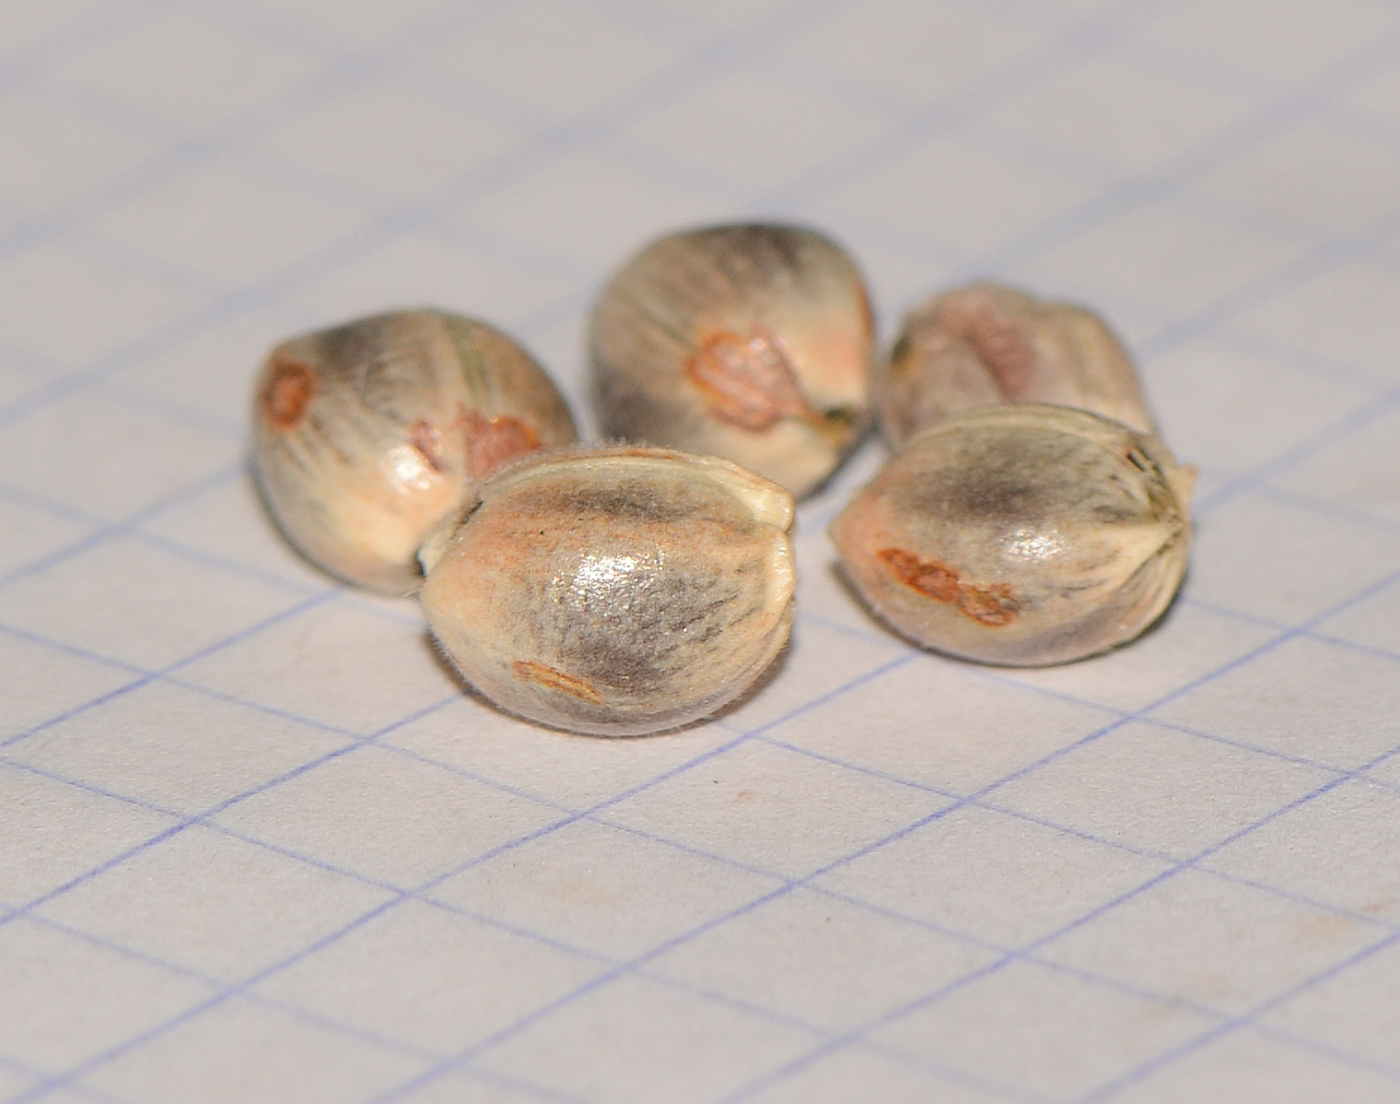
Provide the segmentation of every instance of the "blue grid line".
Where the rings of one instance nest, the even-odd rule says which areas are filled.
[[[524,1093],[548,1104],[593,1104],[586,1099],[534,1084],[521,1078],[509,1076],[486,1070],[471,1070],[470,1076],[481,1081]]]
[[[90,225],[82,225],[69,229],[64,238],[64,246],[78,255],[107,267],[137,276],[149,282],[177,290],[186,290],[203,298],[228,292],[229,281],[212,277],[203,271],[163,257],[115,238]]]
[[[882,642],[902,647],[911,658],[923,656],[939,661],[957,663],[970,677],[1110,714],[1124,720],[1177,731],[1228,746],[1305,766],[1331,771],[1345,769],[1317,760],[1149,716],[1140,716],[1138,711],[1126,709],[1052,687],[1025,681],[999,668],[981,666],[936,652],[918,650],[882,628],[872,631],[848,625],[811,612],[798,614],[798,623],[806,622],[869,642]],[[1285,623],[1241,612],[1182,594],[1173,604],[1188,605],[1216,615],[1240,621],[1279,633],[1289,631],[1291,627]],[[1311,629],[1305,629],[1295,634],[1300,638],[1319,641],[1360,653],[1400,661],[1400,654]],[[1400,577],[1392,575],[1384,584],[1366,593],[1366,598],[1378,594],[1400,581]],[[890,781],[905,781],[894,776],[890,776]],[[1323,618],[1336,615],[1330,610]]]
[[[1195,515],[1206,514],[1234,498],[1275,477],[1349,435],[1386,416],[1400,406],[1400,388],[1396,388],[1380,398],[1367,401],[1331,425],[1289,448],[1269,462],[1213,491],[1194,504],[1192,511]]]
[[[828,194],[861,172],[892,160],[930,138],[955,131],[979,113],[1034,88],[1068,68],[1108,49],[1153,20],[1181,5],[1181,0],[1151,4],[1141,0],[1117,0],[1089,16],[1075,22],[988,76],[976,79],[929,107],[915,111],[911,116],[896,123],[887,134],[760,197],[749,209],[751,213],[799,209],[821,195]]]
[[[231,151],[262,121],[286,118],[290,109],[304,111],[332,95],[383,76],[397,65],[406,65],[411,54],[436,43],[446,21],[449,25],[468,18],[458,5],[444,3],[400,29],[388,42],[356,47],[332,59],[288,90],[275,94],[214,125],[177,140],[133,170],[89,190],[60,208],[0,235],[0,259],[7,259],[22,250],[66,234],[74,227],[176,175]],[[487,0],[500,7],[506,0]]]
[[[1243,1027],[1253,1026],[1257,1018],[1326,980],[1400,942],[1399,932],[1317,973],[1283,993],[1277,995],[1246,1012],[1186,1043],[1172,1049],[1149,1062],[1144,1063],[1118,1078],[1079,1098],[1076,1104],[1089,1104],[1110,1098],[1131,1085],[1144,1080],[1157,1070],[1194,1052]],[[1400,1075],[1391,1072],[1391,1078],[1400,1081]],[[1388,1072],[1387,1067],[1381,1066],[1377,1072]]]
[[[1393,535],[1400,535],[1400,521],[1382,517],[1351,507],[1338,505],[1306,494],[1269,484],[1264,484],[1253,491],[1259,496],[1277,502]],[[1400,406],[1400,401],[1396,401],[1391,407]],[[1396,399],[1400,400],[1400,391],[1396,391]]]
[[[629,965],[634,968],[699,935],[722,923],[748,912],[838,867],[846,865],[881,847],[947,815],[967,803],[968,798],[952,803],[947,807],[918,820],[902,829],[885,837],[801,878],[792,880],[782,887],[760,897],[723,918],[712,921],[633,960]],[[376,1098],[375,1104],[385,1104],[389,1101],[401,1097],[404,1092],[412,1091],[459,1063],[470,1063],[479,1054],[510,1035],[526,1028],[538,1019],[553,1012],[556,1008],[588,994],[612,979],[612,975],[604,975],[592,983],[538,1011],[511,1028],[499,1033],[493,1039],[457,1056],[454,1062],[405,1084],[392,1093]],[[1183,862],[1152,879],[1121,897],[1101,906],[1072,924],[1035,942],[1030,946],[1036,946],[1058,937],[1105,912],[1156,884],[1177,871],[1186,868],[1187,864]],[[1342,775],[1295,802],[1250,825],[1195,858],[1199,859],[1219,849],[1308,800],[1327,792],[1352,775]],[[1023,768],[979,791],[973,796],[979,798],[1040,765],[1058,758],[1073,748],[1080,746],[1118,727],[1124,722],[1116,721],[1111,724],[1068,747],[1046,756],[1036,764]],[[1154,708],[1217,677],[1233,665],[1228,665],[1221,670],[1202,677],[1171,693],[1148,707]],[[1255,653],[1263,651],[1295,634],[1296,630],[1291,630]],[[880,1022],[885,1022],[912,1009],[906,1008],[883,1018]],[[920,1006],[942,995],[941,992],[916,1003],[913,1007]],[[811,1061],[828,1052],[829,1048],[814,1052]],[[784,1066],[785,1075],[803,1066]],[[1361,600],[1366,591],[1347,601],[1352,602]],[[1383,761],[1398,749],[1378,758],[1375,762]],[[722,750],[735,746],[745,738],[727,745]],[[755,731],[760,732],[772,725],[766,725]],[[982,976],[985,971],[978,971],[975,976]],[[1372,763],[1360,769],[1369,769]],[[741,1095],[729,1099],[742,1099]],[[1008,959],[1000,964],[1007,964]]]
[[[343,1021],[331,1019],[301,1006],[259,993],[243,993],[244,999],[279,1011],[310,1024],[353,1036],[381,1047],[423,1059],[439,1057],[436,1052],[394,1037],[384,1036]],[[225,983],[217,978],[186,966],[153,956],[138,949],[115,942],[44,915],[27,917],[31,922],[76,938],[95,946],[214,988],[222,987]],[[1,1053],[0,1062],[10,1061]],[[36,1076],[53,1076],[35,1071]]]
[[[1277,897],[1334,913],[1389,931],[1400,930],[1400,924],[1221,870],[1201,868],[1208,876],[1257,889]],[[972,805],[1139,856],[1166,862],[1180,862],[1176,855],[1140,847],[986,801],[972,801]],[[599,818],[588,812],[587,820],[713,861],[770,878],[781,878],[777,872],[631,826]],[[949,799],[958,798],[959,794],[831,757],[760,735],[752,739],[858,772]],[[1008,954],[1012,948],[966,932],[962,932],[905,915],[822,886],[806,886],[811,891],[852,903],[984,947]],[[1073,971],[1091,981],[1164,1002],[1177,1003],[1203,1014],[1225,1016],[1221,1010],[1094,974],[1086,970],[1027,955],[1030,960],[1051,968]],[[574,811],[552,800],[394,745],[380,744],[385,748],[519,797],[565,811]],[[436,898],[422,896],[419,890],[408,890],[417,899],[489,923],[502,923]],[[310,857],[267,844],[281,852],[352,878],[360,875]],[[262,843],[259,837],[228,832],[250,843]],[[547,938],[507,925],[501,925],[518,934]],[[1355,774],[1334,768],[1324,768],[1334,774]],[[373,884],[405,887],[373,880]],[[643,970],[645,976],[662,977]],[[568,947],[584,955],[590,952]],[[1391,1071],[1400,1076],[1400,1066]]]
[[[360,734],[243,698],[223,693],[177,679],[164,679],[172,684],[222,700],[241,705],[360,742],[370,742]],[[759,741],[887,781],[949,798],[964,796],[949,790],[910,781],[888,773],[849,762],[770,737],[758,736]],[[1141,722],[1306,766],[1341,774],[1344,770],[1322,762],[1288,754],[1186,727],[1149,718],[1136,718]],[[567,807],[541,796],[418,754],[390,743],[381,745],[387,749],[498,789],[510,794],[565,811]],[[991,802],[973,801],[974,805],[999,812],[1147,857],[1171,859],[1170,855],[1136,847],[1017,811]],[[177,815],[176,811],[158,805],[142,802],[63,776],[6,756],[0,756],[0,760],[103,795],[139,804],[154,811]],[[1307,897],[1217,871],[1211,871],[1216,875],[1266,890],[1279,896],[1346,913],[1354,918],[1374,923],[1385,923],[1374,918],[1313,900]],[[772,871],[737,862],[724,856],[648,835],[635,829],[604,820],[598,822],[675,846],[710,859],[724,862],[755,873],[773,875]],[[407,724],[457,699],[453,696],[431,706],[403,722]],[[1053,696],[1081,705],[1102,708],[1087,700],[1057,693]],[[334,872],[353,877],[358,875],[332,866],[324,866]],[[80,650],[69,648],[65,650],[90,658],[101,659]],[[315,864],[319,862],[299,854],[282,852]],[[253,837],[247,837],[219,828],[250,842],[262,842]],[[53,643],[26,633],[16,634],[45,643]],[[373,884],[391,884],[369,879]],[[1110,710],[1126,717],[1122,710]],[[266,844],[273,849],[279,850],[276,845]]]
[[[123,4],[107,4],[89,19],[81,17],[55,29],[39,41],[0,58],[0,93],[11,94],[44,78],[50,71],[73,57],[105,44],[114,34],[139,27],[173,5],[173,0],[134,0]]]
[[[1288,290],[1329,271],[1374,255],[1386,248],[1400,232],[1400,208],[1393,208],[1355,232],[1330,239],[1294,260],[1268,272],[1215,302],[1195,315],[1172,324],[1141,344],[1144,357],[1158,356],[1194,339],[1203,332],[1213,329],[1276,297],[1282,291]]]
[[[1332,790],[1358,774],[1359,770],[1328,782],[1214,844],[1186,860],[1178,862],[1130,890],[1102,903],[1068,924],[1033,940],[1020,950],[939,989],[881,1015],[834,1041],[792,1061],[725,1098],[724,1104],[735,1104],[760,1090],[882,1027],[894,1022],[1019,960],[1026,951],[1040,948],[1083,926],[1200,862],[1252,832]],[[1400,939],[1400,933],[1390,933],[1371,947],[1377,950]],[[1362,768],[1366,769],[1399,753],[1398,745]],[[1246,1017],[1233,1017],[1231,1030],[1247,1023]],[[1217,1030],[1208,1033],[1215,1037],[1225,1032]],[[1291,992],[1302,991],[1302,985]]]
[[[1322,112],[1330,103],[1366,80],[1380,75],[1393,68],[1400,55],[1400,28],[1396,28],[1328,65],[1323,71],[1273,97],[1244,117],[1147,172],[1131,175],[1102,194],[1081,203],[983,259],[983,265],[998,270],[1015,268],[1107,221],[1149,203],[1162,200],[1211,169]]]
[[[227,418],[167,399],[124,383],[119,379],[108,379],[93,385],[88,391],[110,400],[116,405],[150,412],[172,421],[206,433],[210,433],[239,442],[246,440],[246,427],[242,419]]]
[[[81,1077],[87,1072],[144,1043],[236,995],[274,973],[291,965],[363,925],[411,895],[403,892],[357,918],[351,924],[321,939],[311,946],[228,989],[217,996],[148,1031],[116,1048],[95,1056],[65,1074],[38,1087],[34,1092],[43,1093]],[[235,803],[307,771],[358,746],[358,741],[345,746],[248,792],[227,800],[130,850],[84,876],[30,903],[0,924],[40,906],[48,900],[196,823],[201,823]],[[746,739],[740,736],[718,748],[702,754],[646,783],[642,783],[588,810],[565,817],[553,824],[488,851],[465,864],[437,876],[418,888],[417,893],[426,893],[435,885],[475,865],[581,819],[585,815],[630,796],[711,758]],[[392,731],[408,721],[394,723],[384,732]],[[21,1096],[15,1104],[31,1097]]]
[[[75,707],[32,728],[0,742],[0,750],[4,750],[41,731],[70,718],[176,671],[223,648],[289,619],[328,600],[335,593],[331,591],[313,595],[292,604],[275,614],[241,630],[222,640],[207,646],[165,667],[138,678],[127,686]]]
[[[200,165],[230,154],[254,128],[259,116],[286,117],[290,104],[306,111],[333,94],[383,76],[394,64],[407,65],[414,50],[433,45],[440,30],[441,12],[455,5],[448,4],[401,32],[397,37],[409,41],[405,56],[395,59],[391,50],[383,45],[358,49],[349,56],[336,58],[289,92],[279,94],[206,131],[176,140],[137,168],[85,193],[64,207],[0,234],[0,261],[70,232],[74,227]],[[159,334],[138,340],[100,360],[98,364],[72,373],[0,411],[0,427],[68,394],[93,379],[99,379],[170,345],[170,333],[185,334],[190,325],[188,321],[165,327]],[[227,315],[207,308],[194,313],[195,332]],[[243,304],[250,296],[247,290],[218,297],[215,305]],[[275,274],[263,298],[279,294],[287,280],[277,281]],[[295,272],[305,265],[290,266]]]
[[[586,122],[565,120],[468,173],[442,191],[440,206],[461,204],[504,187],[514,179],[621,127],[631,116],[679,94],[693,82],[733,69],[770,45],[762,29],[782,27],[790,11],[813,20],[813,0],[787,0],[739,32],[727,32],[691,51],[673,70],[630,87]],[[330,271],[405,233],[433,225],[432,209],[421,202],[399,203],[356,231],[246,287],[215,298],[212,304],[196,309],[193,314],[140,339],[0,411],[0,428],[90,383],[175,344],[191,335],[286,293],[313,275]],[[229,140],[226,134],[223,142],[207,135],[181,145],[158,167],[165,176],[224,153]],[[14,242],[0,233],[0,261],[40,239],[36,230]],[[72,219],[46,228],[49,235],[66,230]],[[833,8],[838,0],[821,0],[824,8]],[[152,186],[145,180],[135,194]]]
[[[610,965],[618,963],[615,959],[506,922],[494,917],[419,894],[392,883],[339,866],[212,822],[204,826],[225,835],[336,874],[407,896],[426,905],[586,958]],[[295,1003],[252,990],[240,989],[238,995],[317,1025],[346,1033],[376,1044],[425,1059],[441,1059],[443,1055],[395,1037],[384,1036],[340,1020],[331,1019]],[[818,1023],[775,1011],[714,990],[662,974],[640,969],[637,974],[661,985],[733,1007],[768,1020],[820,1034],[829,1034],[831,1030]],[[229,983],[193,969],[104,938],[39,913],[26,918],[111,950],[224,990]],[[147,809],[178,815],[174,810],[112,792],[41,768],[0,758],[4,762],[54,780]],[[1000,1094],[1016,1099],[1044,1099],[1038,1096],[1001,1087]],[[630,828],[608,825],[664,843],[668,842]],[[997,946],[959,933],[946,933],[991,947]],[[963,1079],[989,1089],[993,1086],[962,1074]],[[1116,988],[1130,988],[1107,979],[1094,979]],[[921,1063],[949,1076],[959,1072]],[[668,844],[696,854],[706,854],[677,844]],[[732,865],[740,865],[720,856],[707,856]],[[1073,969],[1046,962],[1050,967],[1069,971]],[[1155,1000],[1171,999],[1149,993]],[[817,889],[835,898],[841,895]],[[1086,971],[1073,971],[1092,978]]]
[[[1191,859],[1179,863],[1128,893],[1096,909],[1072,924],[1032,943],[1029,947],[1034,947],[1059,937],[1169,877],[1228,845],[1244,835],[1345,782],[1359,775],[1400,752],[1399,746],[1355,770],[1342,773],[1307,795],[1290,803],[1207,849]],[[1036,763],[1018,770],[1005,778],[991,784],[967,798],[959,801],[888,839],[880,841],[879,846],[944,816],[974,799],[978,800],[1013,780],[1084,745],[1097,739],[1127,722],[1125,717],[1063,748],[1051,753]],[[1298,634],[1302,628],[1288,630],[1275,639],[1217,670],[1199,678],[1172,692],[1138,712],[1143,713],[1156,708],[1217,678],[1232,669]],[[879,1023],[889,1022],[943,995],[938,993],[882,1018]],[[1342,603],[1340,608],[1344,608],[1362,600],[1377,587],[1370,587]],[[811,1062],[804,1062],[798,1066],[784,1067],[785,1075]],[[1313,624],[1332,614],[1331,610],[1313,619]],[[859,853],[832,866],[841,865],[860,857]],[[1400,578],[1400,571],[1386,581],[1386,586]],[[810,1060],[814,1061],[822,1055],[812,1055]],[[766,1079],[763,1084],[771,1083]],[[737,1100],[742,1096],[731,1098]]]
[[[75,706],[61,714],[49,718],[0,742],[0,753],[30,737],[104,704],[108,701],[155,682],[160,682],[216,700],[238,705],[271,716],[356,741],[368,740],[365,734],[340,727],[314,717],[304,715],[167,675],[155,670],[113,659],[0,622],[0,632],[10,636],[137,675],[138,680]],[[433,709],[456,700],[455,696],[436,704]]]
[[[1221,347],[1244,353],[1266,361],[1280,363],[1321,378],[1329,379],[1374,391],[1384,391],[1393,386],[1393,380],[1346,359],[1339,359],[1321,355],[1313,351],[1296,349],[1255,332],[1238,329],[1227,323],[1216,328],[1210,335],[1210,340]]]
[[[0,578],[0,591],[56,564],[73,558],[133,529],[168,508],[197,496],[218,485],[229,481],[244,470],[241,464],[231,464],[191,481],[123,519],[109,524],[36,562],[20,568]]]

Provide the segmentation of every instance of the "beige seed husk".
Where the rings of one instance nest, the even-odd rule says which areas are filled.
[[[427,576],[420,599],[440,649],[469,683],[508,712],[548,726],[587,734],[619,736],[655,733],[705,717],[743,693],[768,667],[786,642],[794,608],[795,570],[789,532],[794,516],[793,498],[782,488],[727,461],[655,448],[615,447],[555,453],[524,460],[483,483],[479,500],[450,535],[428,542],[423,555]]]
[[[909,313],[878,383],[881,428],[893,447],[901,448],[911,437],[941,419],[978,406],[996,403],[1033,402],[1077,407],[1115,419],[1145,433],[1156,433],[1131,358],[1120,340],[1097,314],[1072,304],[1042,299],[999,284],[981,282],[933,296]]]
[[[1067,662],[1102,652],[1134,639],[1165,611],[1185,574],[1191,533],[1188,507],[1195,469],[1178,463],[1158,439],[1100,415],[1050,404],[985,406],[944,420],[912,439],[835,520],[831,532],[847,576],[874,612],[898,632],[926,648],[994,665],[1035,666]]]
[[[815,231],[790,225],[740,224],[709,227],[668,235],[645,247],[612,278],[593,312],[589,344],[596,399],[604,433],[620,438],[727,458],[783,485],[800,498],[825,480],[858,441],[868,422],[874,337],[869,299],[857,266],[840,246]]]
[[[294,338],[274,348],[257,379],[253,415],[253,464],[264,499],[283,533],[314,564],[343,579],[385,593],[407,594],[422,584],[416,553],[427,531],[461,509],[474,492],[474,485],[503,464],[536,449],[566,445],[578,437],[566,404],[544,371],[513,339],[481,321],[425,309],[390,312]]]

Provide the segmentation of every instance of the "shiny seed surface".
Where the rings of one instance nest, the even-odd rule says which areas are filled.
[[[408,310],[378,315],[291,339],[271,351],[255,387],[252,442],[254,467],[265,501],[283,533],[309,560],[336,576],[379,591],[407,594],[422,584],[415,554],[427,531],[461,508],[476,484],[504,464],[532,451],[575,442],[577,434],[565,403],[543,370],[511,338],[482,322],[434,310]]]
[[[1031,402],[1072,406],[1110,417],[1145,433],[1156,433],[1131,358],[1121,342],[1099,316],[1075,305],[1042,299],[994,283],[977,283],[932,297],[909,313],[879,382],[879,405],[882,430],[894,448],[942,418],[985,404]]]
[[[748,224],[717,226],[669,235],[647,246],[612,278],[593,313],[589,353],[603,431],[616,437],[729,458],[803,496],[827,478],[858,440],[868,421],[874,321],[860,272],[842,248],[818,233],[798,226]]]
[[[1134,639],[1166,610],[1186,570],[1191,532],[1188,506],[1195,470],[1179,464],[1157,439],[1093,413],[1038,403],[982,407],[944,420],[914,438],[835,520],[831,532],[847,576],[871,609],[894,629],[925,648],[992,664],[1032,666],[1066,662],[1102,652]]]
[[[621,447],[550,454],[518,463],[481,485],[479,501],[450,536],[425,547],[422,604],[439,646],[467,681],[503,709],[544,725],[596,735],[637,735],[666,730],[706,716],[743,693],[773,661],[787,640],[794,605],[795,571],[788,532],[794,517],[792,496],[780,487],[726,461],[658,449]]]

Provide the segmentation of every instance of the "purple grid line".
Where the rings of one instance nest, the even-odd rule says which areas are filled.
[[[0,92],[12,93],[40,80],[57,65],[109,41],[113,35],[141,25],[172,6],[171,0],[140,0],[134,3],[105,5],[93,18],[79,18],[57,28],[38,41],[0,59]]]
[[[839,867],[843,866],[948,814],[1043,765],[1120,727],[1127,720],[1117,720],[1087,736],[991,784],[967,798],[958,800],[877,841],[754,900],[725,916],[709,922],[638,957],[628,964],[634,968],[738,916],[743,915]],[[1311,799],[1321,795],[1400,751],[1397,747],[1355,771],[1343,774],[1306,795],[1233,834],[1188,860],[1177,864],[1127,893],[1101,906],[1061,929],[1034,941],[1029,947],[1039,946],[1082,925],[1258,828]],[[375,1104],[385,1104],[421,1087],[457,1064],[470,1063],[481,1053],[561,1007],[593,991],[622,974],[606,974],[526,1018],[521,1022],[457,1056],[454,1062],[427,1073],[376,1099]],[[949,987],[886,1015],[856,1032],[843,1036],[843,1042],[863,1037],[867,1031],[892,1020],[945,994],[1010,963],[1015,958],[1009,957],[976,972]],[[1299,630],[1289,630],[1244,658],[1198,679],[1152,703],[1139,713],[1155,708],[1216,678],[1240,664],[1296,635]],[[823,1046],[802,1059],[781,1068],[783,1077],[834,1051],[834,1046]],[[780,1078],[775,1074],[751,1085],[728,1099],[737,1101]],[[719,750],[728,750],[770,726],[765,725]],[[1341,603],[1344,607],[1362,599],[1369,589]],[[616,802],[619,798],[603,803],[603,807]]]
[[[1329,610],[1330,611],[1326,611],[1326,613],[1322,614],[1322,617],[1331,616],[1332,613],[1333,615],[1333,611]],[[784,720],[788,718],[782,718],[781,717],[780,722],[773,722],[775,723],[779,723],[782,721],[786,721]],[[900,661],[901,660],[896,660],[896,666]],[[1349,603],[1343,603],[1346,604],[1351,604]],[[1292,635],[1290,634],[1284,634],[1287,635]],[[1147,708],[1151,708],[1153,707],[1149,707]],[[304,856],[301,857],[304,858]],[[1155,708],[1155,703],[1154,706]]]
[[[725,32],[695,48],[669,72],[633,85],[585,121],[565,121],[538,134],[443,189],[438,207],[460,205],[500,189],[529,172],[616,130],[640,111],[650,110],[698,82],[709,80],[755,57],[770,44],[773,34],[797,15],[810,22],[819,17],[812,0],[787,0],[738,32]],[[98,364],[69,375],[0,411],[0,428],[94,380],[98,380],[207,328],[281,296],[309,278],[366,255],[385,242],[434,223],[434,209],[420,202],[397,204],[355,232],[245,288],[215,298],[212,304],[104,358]],[[236,129],[248,130],[254,120],[243,120],[238,127],[219,128],[236,133],[177,143],[177,151],[150,172],[162,179],[226,152],[225,147],[237,143]],[[18,236],[0,234],[0,262],[47,236],[66,230],[76,220],[73,216]],[[337,62],[326,77],[343,78],[342,69],[363,80],[378,72],[365,72],[365,66]],[[127,190],[133,195],[152,186],[154,180],[143,179]],[[114,191],[99,197],[104,208],[120,202]],[[840,0],[821,0],[821,10],[832,9]],[[259,105],[258,114],[279,115],[272,107]],[[419,34],[429,41],[436,25]],[[314,92],[305,96],[316,103]]]
[[[411,899],[409,892],[398,891],[396,896],[356,918],[353,922],[294,955],[225,990],[216,996],[106,1053],[96,1056],[58,1078],[52,1078],[32,1091],[41,1094],[80,1078],[92,1069],[241,993],[262,980],[302,959],[361,926],[401,901]],[[93,871],[31,902],[0,923],[4,923],[37,907],[59,894],[196,823],[202,823],[237,802],[270,788],[350,751],[360,743],[355,742],[291,771],[246,793],[229,799],[133,848]],[[588,812],[613,804],[712,758],[746,739],[740,737],[607,800],[584,812],[571,814],[552,824],[492,849],[459,866],[433,878],[415,891],[419,894],[426,893],[435,885],[471,867],[579,820]],[[376,734],[377,738],[417,718],[408,718]],[[15,1103],[31,1098],[21,1095]]]
[[[337,874],[381,888],[404,893],[416,900],[577,954],[607,962],[616,962],[606,957],[504,922],[487,915],[424,896],[417,890],[355,871],[217,824],[205,823],[207,827],[226,835]],[[988,802],[978,801],[973,805],[1142,856],[1171,861],[1171,855],[1134,846]],[[1097,975],[1092,972],[1028,955],[1026,959],[1050,968],[1072,973],[1094,982],[1152,999],[1177,1004],[1207,1015],[1224,1016],[1223,1012],[1209,1006],[1173,997]],[[1398,927],[1383,920],[1226,872],[1206,870],[1210,876],[1256,888],[1282,898],[1329,910],[1378,927],[1394,930]],[[575,811],[555,801],[496,781],[485,776],[448,765],[388,743],[385,749],[562,812]],[[866,908],[1004,953],[1014,953],[1011,948],[973,935],[907,916],[823,887],[809,887],[822,894],[861,905]],[[776,877],[774,872],[628,826],[599,820],[591,815],[586,819],[699,856],[750,872]],[[755,739],[859,772],[950,798],[959,796],[951,792],[901,779],[896,776],[862,767],[759,735]],[[167,815],[178,816],[177,812],[160,805],[132,798],[28,764],[0,758],[13,766],[99,794]],[[771,1017],[775,1015],[763,1009],[696,986],[689,986],[647,971],[638,972],[663,983],[688,989],[711,999],[726,1000],[747,1010]],[[824,1030],[817,1024],[780,1016],[780,1021],[819,1031]],[[130,951],[147,960],[186,973],[191,971],[142,954],[138,951]],[[1377,1066],[1400,1077],[1400,1068]],[[222,984],[214,979],[193,974],[213,984]],[[97,940],[117,949],[131,949]],[[1302,1039],[1287,1032],[1281,1032],[1290,1038]],[[54,923],[43,917],[37,917],[43,922]],[[293,1007],[274,1001],[284,1008]]]
[[[1400,752],[1398,745],[1356,771],[1332,780],[1221,840],[1186,860],[1178,862],[1134,888],[1096,907],[1067,925],[1037,938],[1018,951],[928,994],[891,1011],[845,1034],[830,1044],[819,1047],[725,1098],[725,1104],[740,1101],[830,1054],[880,1027],[893,1022],[1022,958],[1025,952],[1045,945],[1083,926],[1186,869],[1194,868],[1201,861],[1252,832],[1330,791]],[[1232,1017],[1228,1024],[1211,1030],[1201,1037],[1216,1038],[1230,1030],[1247,1025],[1252,1017],[1273,1004],[1272,1000],[1241,1016]],[[1390,933],[1354,958],[1358,959],[1400,940],[1400,932]],[[1322,972],[1288,991],[1290,997],[1331,975],[1334,970]]]
[[[1331,612],[1332,611],[1327,611],[1327,614],[1324,614],[1324,616],[1330,616]]]
[[[1242,1027],[1253,1026],[1253,1021],[1258,1017],[1346,969],[1360,963],[1400,941],[1400,933],[1397,933],[1333,965],[1225,1023],[1219,1025],[1187,1043],[1172,1049],[1150,1062],[1144,1064],[1082,1097],[1075,1104],[1091,1104],[1096,1101],[1109,1099],[1130,1085],[1145,1079],[1158,1070]],[[1400,1076],[1384,1067],[1377,1068],[1388,1073],[1399,1082]]]
[[[1036,255],[1077,236],[1112,217],[1166,198],[1192,179],[1224,163],[1244,150],[1259,144],[1321,113],[1330,103],[1364,81],[1393,69],[1400,54],[1400,27],[1337,60],[1299,86],[1289,87],[1239,122],[1225,128],[1165,163],[1112,187],[1106,194],[1094,197],[983,260],[983,266],[997,270],[1017,268]]]

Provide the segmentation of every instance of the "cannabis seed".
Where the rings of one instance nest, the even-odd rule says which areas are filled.
[[[858,439],[867,423],[873,342],[873,319],[861,274],[844,250],[819,233],[793,225],[721,225],[669,235],[647,246],[616,274],[605,290],[592,318],[590,356],[603,431],[621,438],[728,458],[804,496],[827,478]]]
[[[879,405],[883,432],[896,449],[913,435],[941,419],[974,407],[991,403],[1034,402],[1077,407],[1112,418],[1145,433],[1155,433],[1129,353],[1099,316],[1070,304],[1039,299],[1019,291],[991,283],[977,283],[929,298],[909,314],[879,384]]]
[[[257,381],[253,417],[253,462],[264,497],[283,533],[313,563],[342,578],[383,592],[408,593],[422,583],[415,556],[426,531],[461,508],[476,484],[505,463],[537,449],[572,443],[577,437],[568,409],[545,373],[517,343],[485,323],[433,310],[384,313],[292,339],[273,349]]]
[[[874,612],[901,634],[928,648],[987,663],[1028,666],[1066,662],[1105,651],[1136,637],[1166,609],[1186,570],[1191,530],[1187,506],[1196,470],[1178,463],[1157,439],[1085,410],[1039,404],[985,406],[941,421],[914,438],[836,519],[831,531],[847,576]]]
[[[786,642],[793,611],[792,496],[785,490],[726,461],[659,449],[621,447],[550,454],[518,463],[481,485],[479,501],[450,536],[424,547],[427,578],[420,599],[437,642],[467,681],[504,709],[544,725],[597,735],[637,735],[672,728],[707,715],[741,694],[767,668]]]

